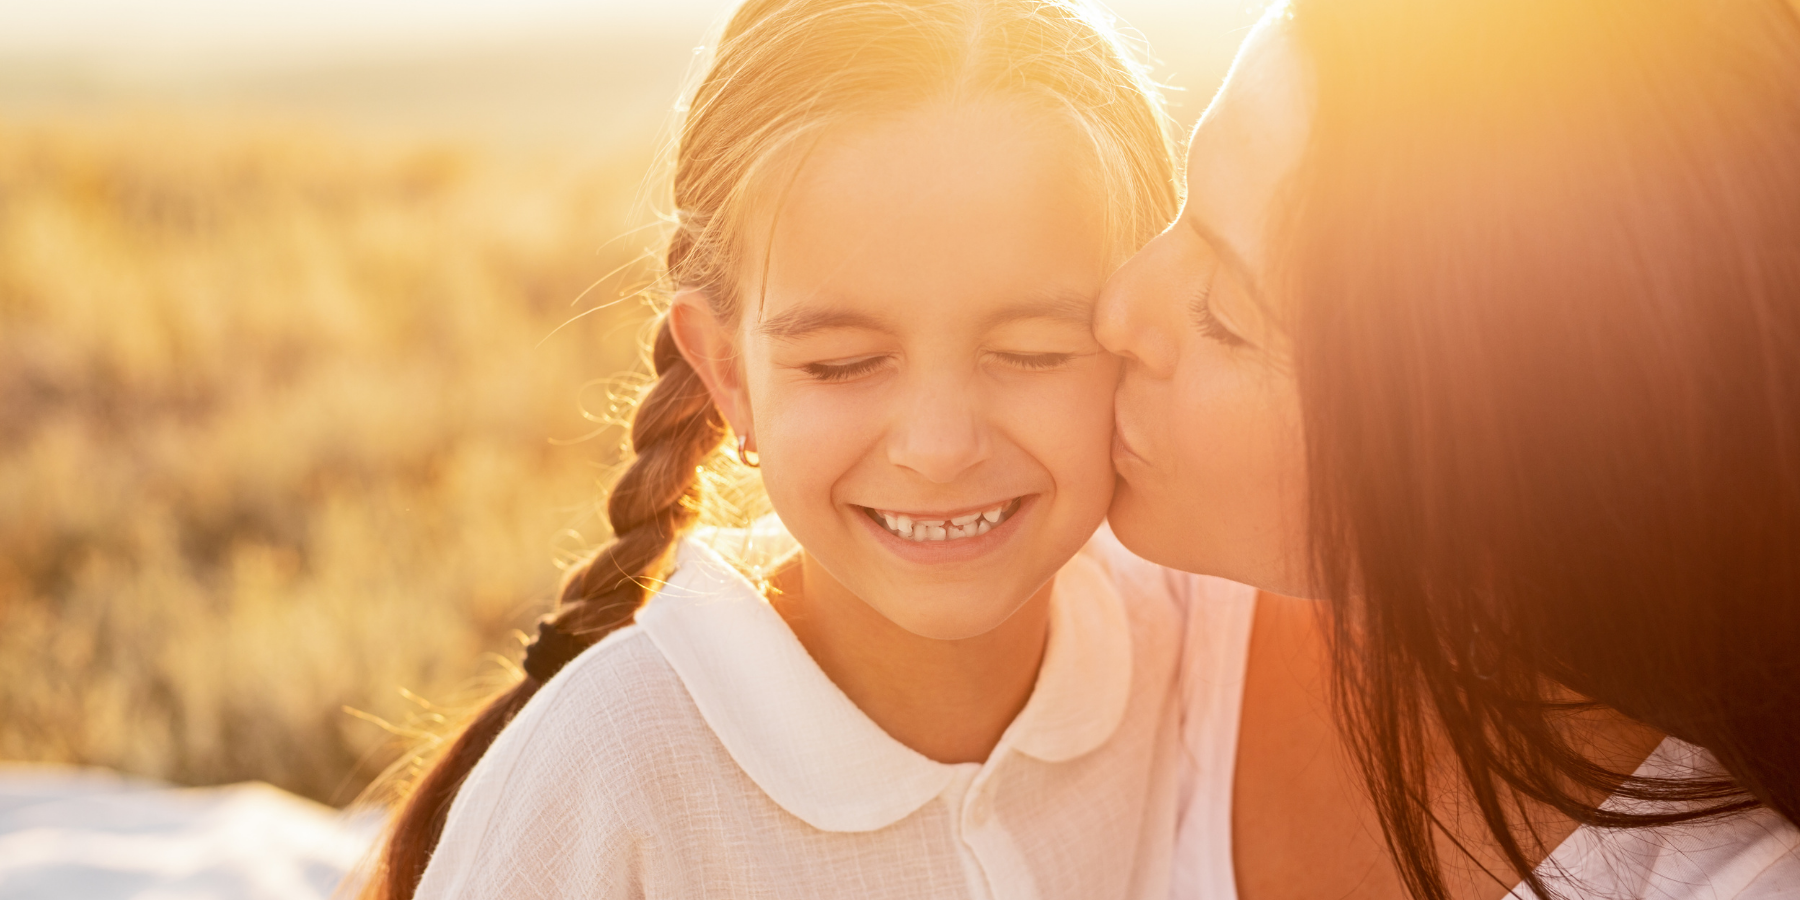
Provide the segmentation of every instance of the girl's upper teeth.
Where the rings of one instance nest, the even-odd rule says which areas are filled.
[[[875,511],[888,529],[903,538],[918,542],[951,540],[978,536],[986,533],[1001,521],[1012,500],[991,509],[959,516],[948,519],[915,519],[908,515],[878,510]]]

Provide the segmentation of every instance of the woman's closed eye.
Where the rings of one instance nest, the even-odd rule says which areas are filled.
[[[1212,309],[1211,297],[1217,278],[1217,267],[1215,267],[1190,303],[1190,313],[1196,327],[1206,337],[1228,347],[1234,348],[1250,346],[1250,342],[1235,332],[1222,321]]]

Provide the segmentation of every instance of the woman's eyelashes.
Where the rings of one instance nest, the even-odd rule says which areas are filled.
[[[1190,303],[1190,313],[1196,327],[1204,336],[1227,347],[1235,348],[1249,346],[1249,342],[1228,327],[1214,312],[1210,302],[1219,267],[1214,266],[1198,292]]]

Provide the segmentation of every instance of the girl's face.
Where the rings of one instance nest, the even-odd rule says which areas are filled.
[[[1179,220],[1120,269],[1105,289],[1095,328],[1106,347],[1126,360],[1118,396],[1116,466],[1121,477],[1109,518],[1121,542],[1148,559],[1183,570],[1216,575],[1297,597],[1309,595],[1304,549],[1305,471],[1299,407],[1283,332],[1261,290],[1270,280],[1266,240],[1272,212],[1303,151],[1310,123],[1310,88],[1281,14],[1266,18],[1247,40],[1231,74],[1194,133],[1189,151],[1187,203]]]
[[[998,102],[933,106],[901,117],[828,133],[809,149],[792,179],[775,179],[757,199],[735,333],[706,352],[693,298],[676,304],[676,329],[691,356],[736,354],[736,361],[702,373],[737,433],[752,435],[766,489],[785,525],[835,585],[806,584],[808,594],[843,589],[915,635],[953,641],[996,628],[1044,587],[1093,533],[1105,515],[1114,482],[1110,454],[1117,362],[1092,337],[1093,304],[1113,263],[1103,207],[1081,133],[1055,118]]]

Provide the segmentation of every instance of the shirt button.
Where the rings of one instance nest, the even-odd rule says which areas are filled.
[[[975,798],[969,810],[969,822],[974,827],[984,827],[990,819],[992,814],[992,804],[990,798],[984,794]]]

